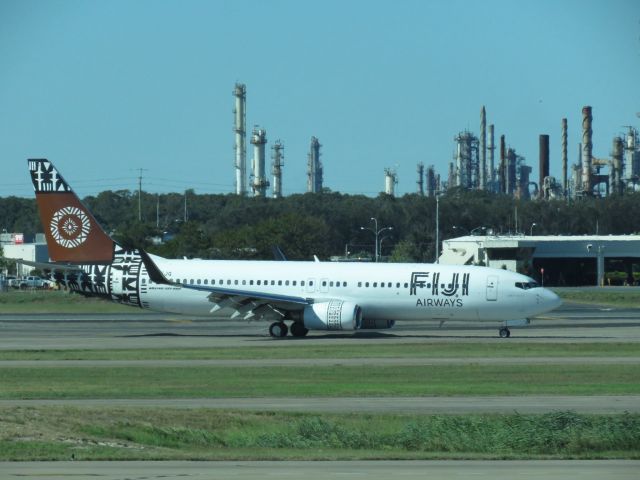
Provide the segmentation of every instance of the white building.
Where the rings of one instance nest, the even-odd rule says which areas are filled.
[[[640,235],[580,236],[531,236],[519,235],[489,236],[464,236],[443,241],[439,262],[447,264],[478,264],[525,273],[550,285],[584,285],[591,284],[604,285],[612,282],[632,284],[634,265],[640,266]]]
[[[24,243],[25,238],[23,234],[7,233],[2,233],[0,236],[0,244],[5,258],[19,260],[24,260],[34,262],[49,262],[48,250],[44,234],[36,234],[35,238],[33,243]],[[30,274],[32,267],[24,265],[19,265],[17,274],[20,276],[26,276]]]

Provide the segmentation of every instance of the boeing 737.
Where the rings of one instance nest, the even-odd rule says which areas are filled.
[[[264,320],[270,322],[269,332],[272,337],[304,336],[311,330],[336,330],[387,329],[393,327],[396,321],[417,320],[444,322],[461,320],[498,323],[500,337],[510,337],[510,326],[528,325],[531,317],[550,311],[561,304],[559,297],[527,276],[508,271],[478,266],[430,264],[375,263],[369,264],[292,261],[232,261],[189,259],[166,259],[138,249],[124,248],[108,236],[50,161],[43,159],[30,159],[28,164],[52,263],[33,265],[50,271],[58,282],[70,289],[86,295],[103,297],[124,304],[151,310],[188,315]]]

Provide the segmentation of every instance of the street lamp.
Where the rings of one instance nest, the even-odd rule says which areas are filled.
[[[530,231],[530,236],[532,236],[532,232],[534,227],[538,225],[534,222],[531,224]]]
[[[368,228],[370,227],[365,227],[361,226],[360,229],[363,230],[368,230],[374,233],[375,239],[375,262],[378,262],[379,256],[379,235],[383,232],[389,230],[393,230],[393,227],[385,227],[378,230],[378,220],[372,216],[370,220],[374,222],[374,229]]]

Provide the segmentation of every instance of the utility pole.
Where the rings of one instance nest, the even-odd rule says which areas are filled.
[[[136,170],[140,171],[139,172],[138,181],[138,201],[139,219],[140,223],[142,221],[141,210],[141,200],[142,180],[143,177],[141,172],[146,171],[149,169],[140,168]]]

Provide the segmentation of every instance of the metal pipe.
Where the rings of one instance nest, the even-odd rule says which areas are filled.
[[[307,185],[307,192],[312,193],[321,193],[323,186],[323,171],[320,159],[320,149],[321,145],[316,137],[314,135],[311,139],[310,152],[308,156]]]
[[[563,196],[567,198],[568,181],[567,177],[568,173],[567,171],[568,165],[567,135],[567,119],[563,117],[562,122],[562,130],[561,134],[562,148],[561,156],[562,154],[562,182]]]
[[[424,196],[424,164],[425,163],[421,162],[417,164],[417,172],[418,176],[417,185],[418,187],[417,192],[420,196]]]
[[[614,137],[613,141],[612,156],[612,164],[610,180],[611,186],[611,192],[614,194],[622,194],[622,178],[623,150],[624,150],[623,139],[619,137]]]

